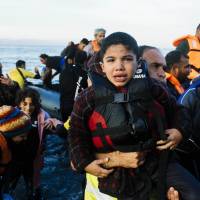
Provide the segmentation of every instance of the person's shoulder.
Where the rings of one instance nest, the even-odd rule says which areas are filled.
[[[153,78],[148,77],[150,78],[147,79],[149,84],[151,85],[149,86],[156,86],[164,88],[166,87],[166,84],[165,83]]]
[[[193,102],[193,100],[198,98],[197,91],[198,93],[198,88],[194,87],[192,87],[187,90],[185,92],[179,99],[179,102],[182,104],[187,104],[185,103],[190,101],[191,103],[191,99]]]
[[[80,93],[78,94],[75,100],[72,113],[71,115],[71,119],[79,117],[83,118],[83,116],[89,116],[94,109],[94,91],[92,87],[89,87],[85,89]]]

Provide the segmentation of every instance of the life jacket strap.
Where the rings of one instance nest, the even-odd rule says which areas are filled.
[[[104,105],[102,104],[117,103],[126,103],[135,101],[140,102],[140,101],[144,102],[148,102],[152,100],[151,99],[150,97],[143,93],[141,93],[136,96],[137,95],[133,95],[130,93],[114,93],[116,94],[109,95],[102,97],[96,98],[95,102],[95,106]]]

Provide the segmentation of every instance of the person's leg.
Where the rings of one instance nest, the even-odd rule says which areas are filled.
[[[23,172],[24,182],[25,180],[26,191],[28,199],[33,199],[33,163],[31,162],[29,163],[27,163],[24,167]]]
[[[181,199],[186,200],[199,200],[200,198],[200,182],[191,175],[187,170],[177,163],[169,163],[168,169],[167,172],[167,184],[168,188],[171,187],[173,187],[180,193]]]
[[[15,163],[11,163],[6,170],[2,177],[1,188],[2,193],[7,193],[12,194],[12,193],[16,187],[16,186],[21,175],[21,169],[20,165],[18,165]]]

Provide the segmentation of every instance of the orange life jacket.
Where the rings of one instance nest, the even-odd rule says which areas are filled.
[[[100,46],[96,40],[93,40],[92,43],[92,48],[94,52],[96,52],[100,51]]]
[[[11,160],[11,153],[9,147],[8,149],[8,145],[7,142],[5,138],[1,133],[0,135],[0,147],[2,156],[0,162],[0,175],[2,175],[6,168],[6,166]]]
[[[174,87],[179,94],[180,94],[184,93],[184,89],[176,77],[171,74],[166,72],[166,78]]]
[[[190,64],[194,66],[198,69],[200,69],[200,42],[196,36],[188,35],[184,35],[186,36],[183,36],[177,39],[173,42],[173,44],[176,48],[183,40],[187,40],[189,45],[189,50],[188,54],[189,58],[189,64]],[[197,77],[199,74],[198,72],[193,69],[192,70],[188,78],[192,79]]]

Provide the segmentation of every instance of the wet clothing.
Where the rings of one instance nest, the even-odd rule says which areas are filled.
[[[24,79],[29,78],[40,78],[40,75],[38,74],[36,74],[25,69],[21,68],[14,68],[8,73],[10,74],[8,74],[10,78],[14,81],[16,81],[19,85],[22,90],[25,86],[25,82],[26,80]],[[22,73],[23,75],[20,74]]]
[[[93,87],[91,87],[82,92],[81,95],[77,97],[71,117],[69,135],[69,146],[71,157],[72,162],[78,171],[84,171],[84,168],[96,158],[91,152],[97,151],[97,147],[104,145],[111,142],[109,138],[110,135],[106,136],[104,141],[94,137],[93,133],[91,133],[91,121],[96,122],[101,119],[97,115],[99,114],[94,112],[95,108],[95,92]],[[99,179],[99,187],[102,192],[108,194],[112,196],[120,196],[124,198],[126,195],[130,195],[131,197],[136,196],[140,194],[145,196],[149,191],[148,187],[144,186],[144,180],[149,180],[145,174],[146,169],[152,180],[157,177],[155,172],[158,166],[156,152],[151,151],[151,154],[148,154],[146,163],[137,173],[137,170],[133,169],[116,168],[113,173],[108,176],[107,178]],[[170,126],[176,128],[181,131],[185,137],[188,133],[190,125],[189,121],[187,114],[182,107],[178,107],[175,102],[160,85],[157,81],[151,80],[150,85],[150,90],[153,97],[157,100],[158,104],[154,105],[158,110],[159,113],[166,113],[167,121]],[[150,122],[149,133],[157,133],[153,122],[155,117],[153,113],[150,112],[147,117],[147,121]],[[128,142],[125,138],[122,143],[122,145]],[[123,189],[120,192],[120,186]],[[175,120],[170,116],[174,116]],[[141,169],[143,173],[139,173]],[[164,106],[165,111],[162,110]],[[115,151],[113,149],[109,151]],[[152,126],[151,121],[154,125]],[[138,172],[140,175],[138,176]]]

